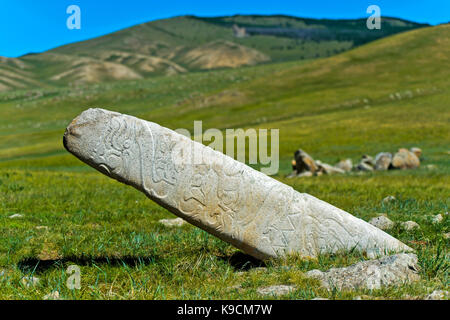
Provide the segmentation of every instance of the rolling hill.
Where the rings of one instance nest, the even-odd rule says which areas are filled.
[[[324,20],[307,19],[285,16],[237,16],[228,17],[204,18],[185,16],[149,22],[97,38],[56,48],[43,53],[26,55],[19,58],[0,58],[0,91],[38,87],[60,86],[84,83],[96,83],[115,80],[132,80],[161,75],[170,75],[194,71],[236,67],[264,63],[311,59],[330,56],[385,36],[425,26],[420,24],[393,18],[382,18],[382,30],[367,30],[365,19],[353,20]]]
[[[365,146],[367,152],[396,147],[420,144],[435,148],[449,143],[448,131],[450,95],[450,44],[448,36],[450,29],[449,24],[434,27],[422,28],[378,40],[332,57],[310,61],[296,61],[203,72],[182,73],[171,77],[158,77],[80,86],[11,91],[0,94],[0,161],[49,155],[66,155],[60,140],[65,127],[73,117],[88,107],[103,107],[145,118],[171,128],[192,128],[194,120],[202,119],[204,127],[226,128],[251,127],[280,128],[280,153],[286,164],[300,143],[313,154],[317,152],[328,161],[336,161],[339,156],[359,156],[363,151],[352,146]],[[83,73],[83,67],[81,63],[76,71]]]

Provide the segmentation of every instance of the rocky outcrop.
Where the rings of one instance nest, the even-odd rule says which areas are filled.
[[[306,277],[317,279],[321,281],[322,286],[330,290],[335,288],[339,290],[351,290],[363,288],[372,290],[394,285],[399,285],[416,281],[420,279],[418,272],[418,260],[416,254],[397,254],[390,256],[381,258],[381,259],[365,261],[357,263],[348,267],[340,268],[333,268],[325,272],[318,270],[312,270],[306,273]]]

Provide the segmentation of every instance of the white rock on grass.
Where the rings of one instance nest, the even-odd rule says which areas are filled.
[[[382,230],[388,230],[392,228],[392,227],[396,224],[384,215],[380,215],[380,216],[373,218],[369,221],[369,223],[378,228]]]
[[[396,201],[396,198],[394,196],[390,195],[386,197],[381,201],[385,204]]]
[[[8,217],[11,219],[21,218],[24,216],[21,214],[14,214]]]
[[[281,296],[286,295],[294,291],[295,291],[296,287],[293,285],[275,285],[271,286],[261,287],[257,289],[257,293],[261,295],[266,295]]]
[[[182,218],[176,218],[174,219],[163,219],[159,220],[159,224],[160,223],[168,227],[180,227],[186,223]]]
[[[408,231],[411,231],[415,229],[420,229],[419,223],[418,225],[415,221],[405,221],[407,222],[403,222],[400,224],[402,228]]]
[[[432,218],[432,223],[434,224],[438,224],[442,222],[443,220],[443,216],[440,214],[437,215]]]
[[[408,254],[402,253],[374,260],[365,261],[357,263],[348,267],[340,268],[333,268],[327,271],[323,272],[319,270],[312,270],[306,273],[306,277],[317,279],[321,281],[322,286],[330,290],[334,288],[341,290],[352,290],[362,288],[373,290],[384,287],[417,281],[421,278],[418,274],[417,256],[414,254]]]
[[[425,297],[425,300],[445,300],[450,298],[449,293],[448,291],[440,290],[435,290],[430,294]]]
[[[59,291],[54,291],[48,294],[43,297],[43,300],[61,300]]]
[[[31,287],[37,286],[40,282],[40,279],[36,277],[29,276],[22,278],[22,280],[21,281],[24,286],[28,288]]]

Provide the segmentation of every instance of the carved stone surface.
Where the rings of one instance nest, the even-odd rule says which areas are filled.
[[[364,251],[373,256],[391,251],[412,250],[390,235],[338,208],[307,194],[297,192],[292,188],[221,153],[157,124],[126,115],[101,109],[89,109],[72,121],[64,135],[64,147],[77,157],[106,175],[136,188],[144,193],[151,199],[183,219],[233,245],[256,258],[263,259],[295,253],[305,257],[315,257],[320,253],[354,249]]]

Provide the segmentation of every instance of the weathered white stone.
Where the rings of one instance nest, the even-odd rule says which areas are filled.
[[[306,273],[306,276],[312,278],[320,280],[323,287],[330,289],[335,288],[339,290],[350,290],[362,288],[371,289],[379,289],[386,286],[395,285],[412,282],[419,280],[417,260],[417,256],[413,254],[407,254],[403,253],[386,257],[376,260],[370,260],[357,263],[348,267],[340,268],[333,268],[327,271],[323,272],[319,270],[312,270]]]
[[[389,251],[413,250],[386,233],[356,217],[308,194],[297,192],[292,188],[221,153],[157,124],[102,109],[89,109],[72,121],[64,135],[64,147],[77,157],[106,175],[132,186],[145,193],[148,197],[190,223],[228,242],[256,258],[263,259],[295,253],[305,257],[315,257],[320,253],[354,249],[367,252],[371,257]]]
[[[440,290],[435,290],[430,294],[425,297],[425,300],[444,300],[449,298],[450,296],[448,291]]]
[[[406,230],[409,231],[416,229],[420,229],[419,223],[418,225],[415,221],[406,221],[401,223],[401,227]]]
[[[286,295],[294,291],[295,291],[296,287],[293,285],[272,285],[274,286],[261,287],[257,289],[258,294],[262,295],[266,295],[281,296]]]
[[[11,219],[21,218],[24,216],[21,214],[14,214],[8,217]]]
[[[392,221],[384,215],[380,215],[380,216],[373,218],[369,221],[370,224],[382,230],[386,230],[390,229],[394,226],[394,222]]]
[[[396,198],[394,196],[390,195],[386,197],[381,201],[385,204],[396,201]]]

